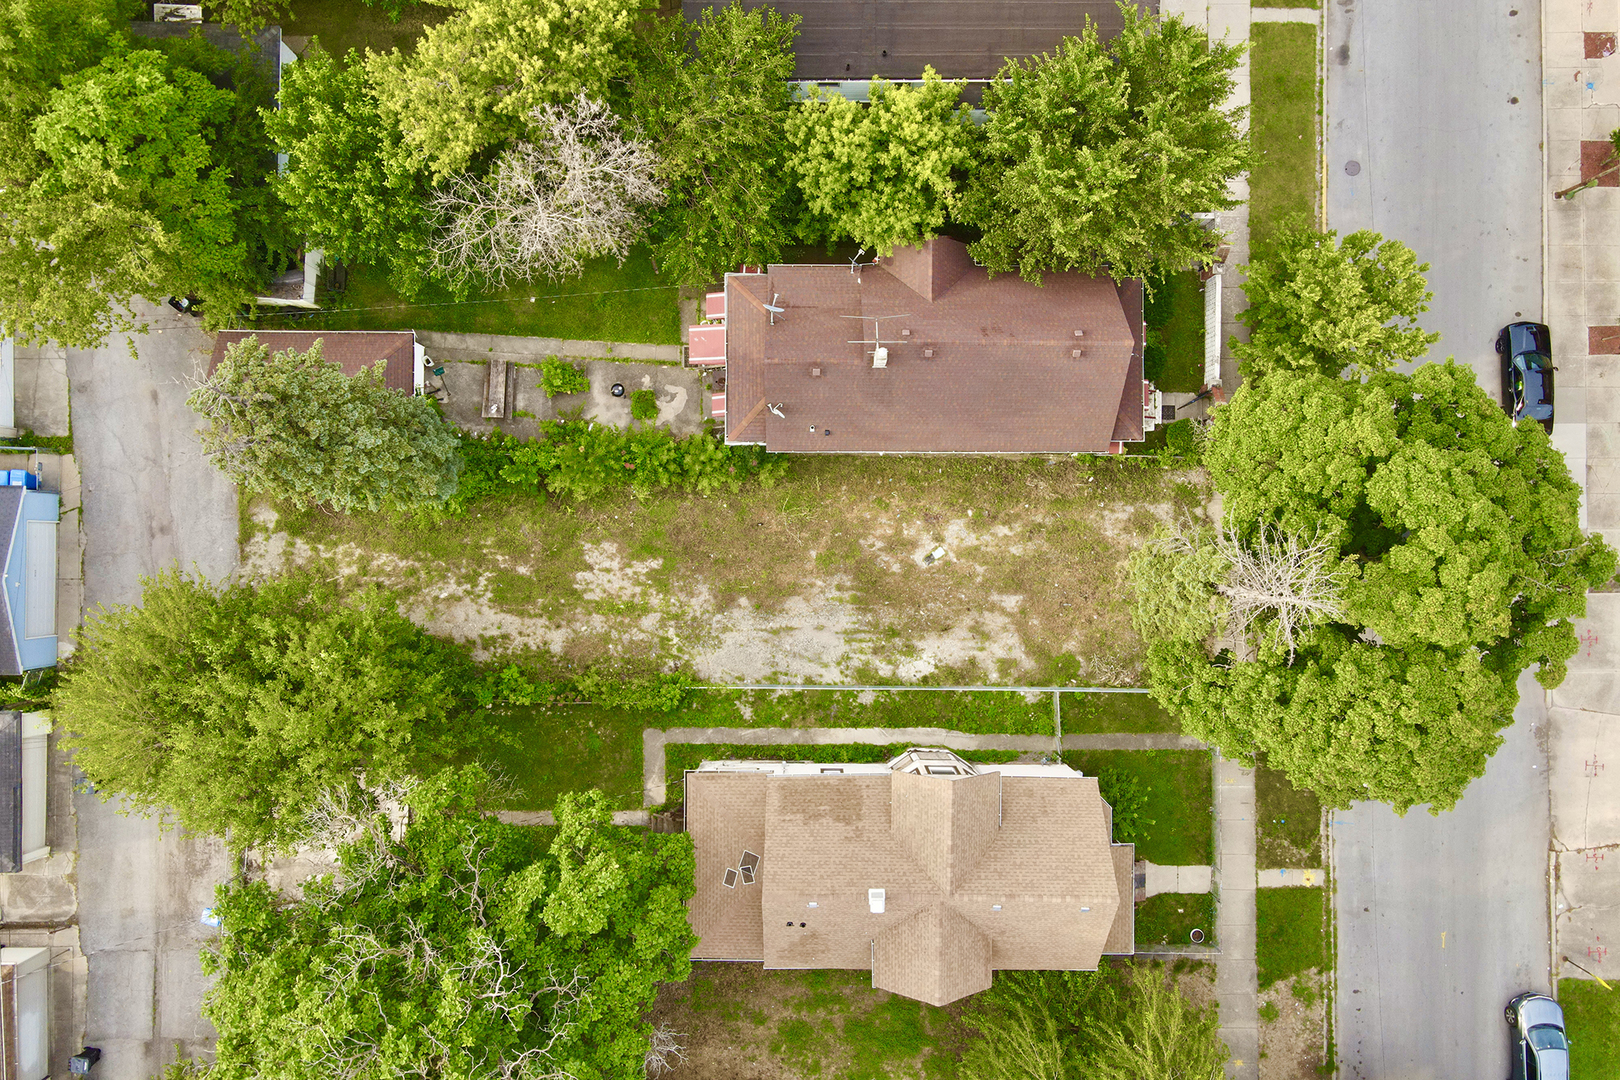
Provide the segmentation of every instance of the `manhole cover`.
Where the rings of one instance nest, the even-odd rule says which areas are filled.
[[[1359,175],[1362,167],[1358,161],[1352,160],[1346,163],[1344,168],[1347,175],[1354,176]]]

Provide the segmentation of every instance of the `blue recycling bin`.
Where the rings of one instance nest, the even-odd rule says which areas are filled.
[[[7,474],[6,485],[29,489],[37,489],[38,479],[36,475],[28,470],[18,469],[6,470]]]

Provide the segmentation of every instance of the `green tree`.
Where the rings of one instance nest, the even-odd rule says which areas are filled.
[[[786,131],[793,148],[788,165],[797,178],[817,238],[849,238],[886,256],[900,245],[918,243],[936,234],[958,206],[958,180],[972,160],[976,131],[967,106],[959,103],[963,82],[946,82],[927,66],[922,85],[896,85],[879,78],[871,81],[870,104],[863,105],[836,94],[814,93],[789,114]]]
[[[343,64],[314,44],[298,62],[284,69],[277,108],[264,110],[263,117],[269,138],[288,161],[275,181],[275,192],[287,207],[291,223],[311,246],[322,248],[330,259],[388,267],[394,288],[407,297],[415,295],[429,262],[426,176],[404,144],[399,130],[383,119],[358,53],[351,51]]]
[[[251,296],[255,279],[243,233],[232,159],[215,150],[235,143],[236,96],[215,87],[203,74],[174,64],[162,51],[140,50],[113,54],[94,67],[68,75],[33,124],[33,141],[44,166],[26,187],[19,188],[0,214],[0,318],[6,332],[31,341],[51,339],[70,345],[95,346],[112,328],[132,325],[122,306],[135,295],[196,294],[225,310]]]
[[[124,26],[133,6],[120,0],[81,0],[70,5],[46,0],[7,0],[0,4],[0,188],[11,189],[30,183],[43,163],[33,141],[33,123],[67,75],[100,62],[107,55],[127,48]]]
[[[1121,3],[1122,31],[1104,44],[1090,20],[1079,38],[1066,38],[1053,53],[1009,63],[985,91],[986,143],[963,199],[961,219],[984,230],[982,238],[969,249],[977,260],[995,272],[1015,271],[1035,282],[1046,271],[1110,272],[1116,279],[1144,275],[1157,266],[1179,268],[1211,260],[1220,237],[1188,215],[1237,206],[1226,185],[1247,167],[1250,151],[1239,126],[1246,110],[1225,108],[1243,47],[1210,42],[1205,33],[1174,18],[1143,17],[1133,5]]]
[[[1125,1005],[1123,1024],[1106,1032],[1088,1075],[1096,1080],[1217,1080],[1224,1076],[1224,1067],[1231,1055],[1219,1035],[1216,1008],[1193,1006],[1168,977],[1140,968],[1134,973]]]
[[[786,121],[792,102],[793,47],[800,16],[783,16],[766,5],[748,10],[735,0],[719,8],[707,8],[694,28],[678,17],[650,21],[642,34],[641,55],[630,81],[632,110],[655,141],[661,160],[659,179],[668,193],[664,206],[653,216],[656,262],[665,279],[685,283],[707,283],[742,264],[761,265],[778,260],[792,239],[791,182],[786,171]]]
[[[453,427],[441,417],[433,400],[384,387],[381,363],[352,376],[323,360],[320,340],[304,354],[291,349],[274,355],[254,336],[230,346],[217,369],[188,397],[188,404],[209,423],[199,433],[205,453],[235,482],[247,490],[306,505],[327,504],[346,513],[358,510],[404,510],[440,504],[455,493],[460,447]]]
[[[1265,632],[1211,656],[1213,580],[1196,584],[1209,567],[1164,565],[1174,551],[1134,561],[1139,597],[1160,581],[1175,582],[1188,607],[1182,616],[1160,614],[1148,656],[1151,684],[1160,701],[1181,716],[1185,730],[1239,759],[1262,753],[1298,787],[1316,791],[1329,806],[1364,798],[1391,802],[1400,812],[1421,802],[1448,809],[1483,768],[1511,717],[1519,673],[1536,664],[1542,686],[1557,686],[1577,645],[1571,620],[1585,613],[1585,592],[1613,576],[1616,555],[1600,538],[1583,536],[1578,524],[1579,489],[1540,425],[1513,425],[1476,385],[1471,369],[1451,363],[1423,365],[1411,375],[1381,372],[1360,381],[1281,371],[1243,387],[1214,417],[1205,458],[1222,499],[1226,527],[1251,544],[1269,529],[1330,544],[1344,569],[1340,617],[1307,625],[1291,648]],[[1143,630],[1156,608],[1137,612]]]
[[[1423,356],[1440,335],[1427,333],[1416,322],[1432,297],[1423,275],[1430,269],[1405,245],[1368,230],[1354,232],[1335,245],[1336,234],[1295,226],[1286,229],[1245,268],[1248,308],[1237,316],[1250,329],[1249,342],[1233,340],[1232,347],[1251,380],[1275,371],[1311,371],[1334,378],[1349,368],[1362,377]]]
[[[1085,1080],[1089,1075],[1090,1059],[1103,1032],[1121,1020],[1120,975],[1110,968],[1093,972],[997,971],[990,990],[970,1000],[960,1021],[968,1031],[959,1070],[962,1080]]]
[[[609,90],[626,69],[633,21],[640,6],[639,0],[459,0],[457,13],[446,21],[427,27],[412,53],[368,54],[367,67],[382,116],[397,129],[437,182],[463,170],[483,150],[522,133],[527,115],[540,105],[566,103],[582,92],[597,100],[610,97]]]
[[[223,1080],[315,1080],[336,1075],[367,1080],[413,1075],[453,1078],[570,1076],[582,1080],[638,1077],[653,1029],[643,1017],[660,982],[685,979],[693,942],[683,902],[693,894],[693,856],[689,837],[612,828],[602,795],[565,796],[556,807],[558,830],[548,848],[544,831],[500,823],[480,811],[478,773],[471,771],[429,780],[406,795],[411,823],[396,843],[381,820],[338,819],[362,837],[341,846],[339,874],[307,883],[301,901],[284,904],[262,883],[220,886],[216,910],[224,919],[221,939],[204,957],[205,970],[218,977],[203,1006],[220,1033],[213,1075]]]
[[[306,817],[323,792],[398,779],[423,762],[441,761],[466,747],[479,730],[460,716],[451,688],[470,669],[459,650],[437,643],[399,614],[394,599],[376,589],[346,595],[309,575],[219,586],[171,571],[145,580],[141,604],[100,610],[81,629],[76,657],[64,670],[54,703],[76,763],[105,799],[121,795],[136,812],[170,815],[187,829],[226,835],[235,849],[258,845],[287,850],[307,832]]]

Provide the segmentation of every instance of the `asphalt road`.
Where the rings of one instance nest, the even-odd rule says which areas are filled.
[[[194,433],[198,418],[184,405],[191,380],[204,373],[209,343],[193,319],[144,303],[137,310],[151,322],[146,334],[113,336],[101,349],[68,352],[75,448],[82,477],[86,607],[139,601],[141,577],[176,565],[218,580],[237,565],[236,491],[204,458]],[[101,1047],[105,1055],[95,1071],[100,1080],[146,1080],[179,1052],[187,1055],[207,1047],[214,1031],[198,1012],[205,985],[197,955],[210,933],[198,919],[231,868],[220,841],[161,829],[150,818],[124,817],[89,793],[74,795],[78,834],[77,888],[81,945],[88,959],[87,1044]]]
[[[1344,233],[1367,227],[1407,243],[1427,263],[1434,300],[1422,323],[1442,335],[1430,358],[1452,356],[1473,366],[1492,398],[1501,392],[1493,335],[1509,320],[1542,318],[1540,26],[1537,0],[1330,0],[1326,8],[1327,203],[1330,227]],[[1521,701],[1503,746],[1454,810],[1436,817],[1416,808],[1402,820],[1381,804],[1360,804],[1335,816],[1332,828],[1338,940],[1338,990],[1335,1038],[1343,1076],[1357,1080],[1491,1080],[1509,1075],[1503,1004],[1517,990],[1548,990],[1547,850],[1550,832],[1543,692],[1528,674],[1520,680]]]
[[[1549,991],[1548,896],[1546,886],[1549,810],[1544,694],[1528,672],[1519,680],[1521,699],[1503,745],[1454,810],[1435,816],[1418,807],[1399,819],[1385,804],[1361,803],[1334,815],[1332,824],[1338,959],[1335,1036],[1342,1077],[1351,1080],[1493,1080],[1509,1076],[1508,1041],[1501,1009],[1513,994],[1523,990]]]
[[[1442,336],[1429,355],[1438,360],[1450,355],[1474,366],[1487,393],[1500,397],[1500,377],[1492,344],[1498,328],[1517,318],[1542,319],[1540,20],[1538,0],[1325,0],[1327,67],[1327,200],[1329,225],[1343,234],[1367,227],[1406,244],[1431,265],[1427,280],[1435,296],[1422,324]]]

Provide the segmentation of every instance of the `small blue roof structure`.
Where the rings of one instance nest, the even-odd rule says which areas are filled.
[[[19,486],[4,486],[0,488],[0,542],[5,545],[4,579],[5,604],[0,605],[0,675],[19,675],[26,671],[54,667],[57,662],[56,596],[57,577],[57,533],[60,516],[60,494],[35,490]]]

